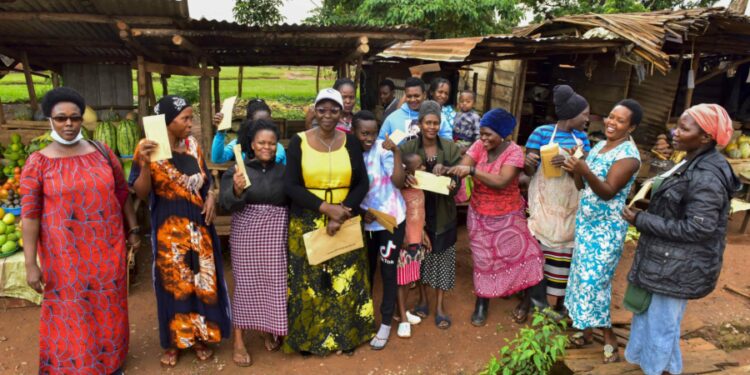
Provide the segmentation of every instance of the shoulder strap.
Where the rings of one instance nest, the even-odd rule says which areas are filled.
[[[89,141],[92,145],[107,161],[109,165],[114,173],[114,169],[112,163],[111,157],[102,144],[97,141],[93,140],[89,140]]]
[[[554,139],[558,128],[557,123],[554,128],[553,132],[548,143],[548,145],[554,143]]]

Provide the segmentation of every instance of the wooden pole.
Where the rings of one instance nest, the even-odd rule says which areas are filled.
[[[315,93],[317,94],[320,90],[320,70],[321,72],[320,66],[317,66],[316,77],[316,86]]]
[[[487,111],[491,109],[492,101],[491,103],[494,81],[494,73],[495,69],[496,61],[491,61],[487,71],[486,81],[485,79],[486,85],[484,95],[483,111]]]
[[[523,99],[525,95],[526,77],[528,66],[527,60],[520,60],[520,74],[515,75],[514,84],[514,94],[512,113],[517,118],[517,125],[513,133],[512,140],[517,141],[520,128],[522,125],[521,121],[523,106]]]
[[[359,82],[361,75],[363,60],[361,56],[357,62],[354,79],[355,88],[354,86],[355,94],[359,86]],[[360,96],[360,101],[361,99],[361,94]],[[361,107],[361,102],[360,105]]]
[[[147,116],[149,112],[148,107],[148,103],[146,85],[146,72],[145,67],[144,60],[143,56],[137,56],[137,84],[138,90],[137,94],[138,100],[138,107],[139,123],[141,131],[141,134],[144,134],[143,129],[143,117]]]
[[[473,77],[472,91],[477,92],[478,78],[478,73],[474,72]]]
[[[238,87],[237,94],[238,98],[242,98],[243,74],[244,67],[242,66],[240,66],[238,72]]]
[[[162,93],[164,96],[169,95],[168,92],[168,80],[169,76],[164,74],[160,74],[160,79],[162,87]]]
[[[147,73],[146,78],[146,86],[148,99],[149,107],[154,106],[155,106],[156,102],[156,97],[153,82],[153,77],[152,73]]]
[[[686,93],[685,100],[685,104],[684,108],[685,110],[691,107],[693,98],[694,88],[696,84],[696,78],[700,61],[700,53],[701,52],[697,51],[693,53],[691,64],[691,69],[693,73],[693,79],[694,83],[693,88],[688,88]]]
[[[6,120],[3,107],[2,100],[0,97],[0,124],[6,124]]]
[[[219,112],[221,109],[220,87],[219,86],[220,82],[219,81],[219,76],[217,76],[213,79],[214,101],[215,112]],[[219,70],[218,66],[215,66],[215,70]]]
[[[51,78],[53,86],[53,88],[57,88],[60,87],[61,83],[60,80],[60,76],[58,73],[54,72],[52,72]]]
[[[202,146],[205,152],[209,152],[213,135],[212,119],[211,96],[211,78],[206,75],[200,77],[199,82],[200,108],[200,118],[201,122],[200,131],[198,135],[198,140]],[[202,59],[202,67],[207,69],[207,64],[205,59]]]
[[[33,82],[28,56],[25,50],[21,52],[21,57],[27,88],[28,90],[30,103],[33,114],[38,110],[38,104]]]

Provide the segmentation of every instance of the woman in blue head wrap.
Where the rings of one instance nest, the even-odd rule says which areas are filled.
[[[467,224],[474,267],[473,274],[474,292],[477,297],[475,309],[471,319],[473,326],[485,325],[490,298],[509,296],[539,283],[542,278],[543,256],[540,247],[529,232],[524,212],[525,206],[518,184],[519,176],[524,167],[524,152],[511,138],[516,125],[516,119],[505,110],[497,108],[487,112],[480,121],[480,138],[468,149],[460,164],[447,172],[460,178],[472,176],[474,183],[467,220]]]

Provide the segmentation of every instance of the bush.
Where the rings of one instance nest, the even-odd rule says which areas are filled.
[[[480,374],[485,375],[493,375],[497,374],[508,375],[527,375],[548,374],[553,365],[564,356],[568,338],[564,333],[567,327],[564,321],[556,321],[543,312],[534,311],[531,327],[526,326],[520,329],[513,340],[505,339],[507,345],[501,348],[497,357],[493,356]]]

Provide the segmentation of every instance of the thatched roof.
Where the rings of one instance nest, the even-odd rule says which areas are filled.
[[[643,13],[607,14],[592,14],[558,17],[543,23],[515,29],[514,34],[518,36],[582,36],[588,31],[599,28],[606,30],[619,38],[626,39],[634,44],[632,52],[663,73],[670,71],[669,55],[686,55],[699,52],[703,54],[734,55],[750,55],[750,18],[721,8],[697,8],[695,9],[674,11],[670,10]]]

